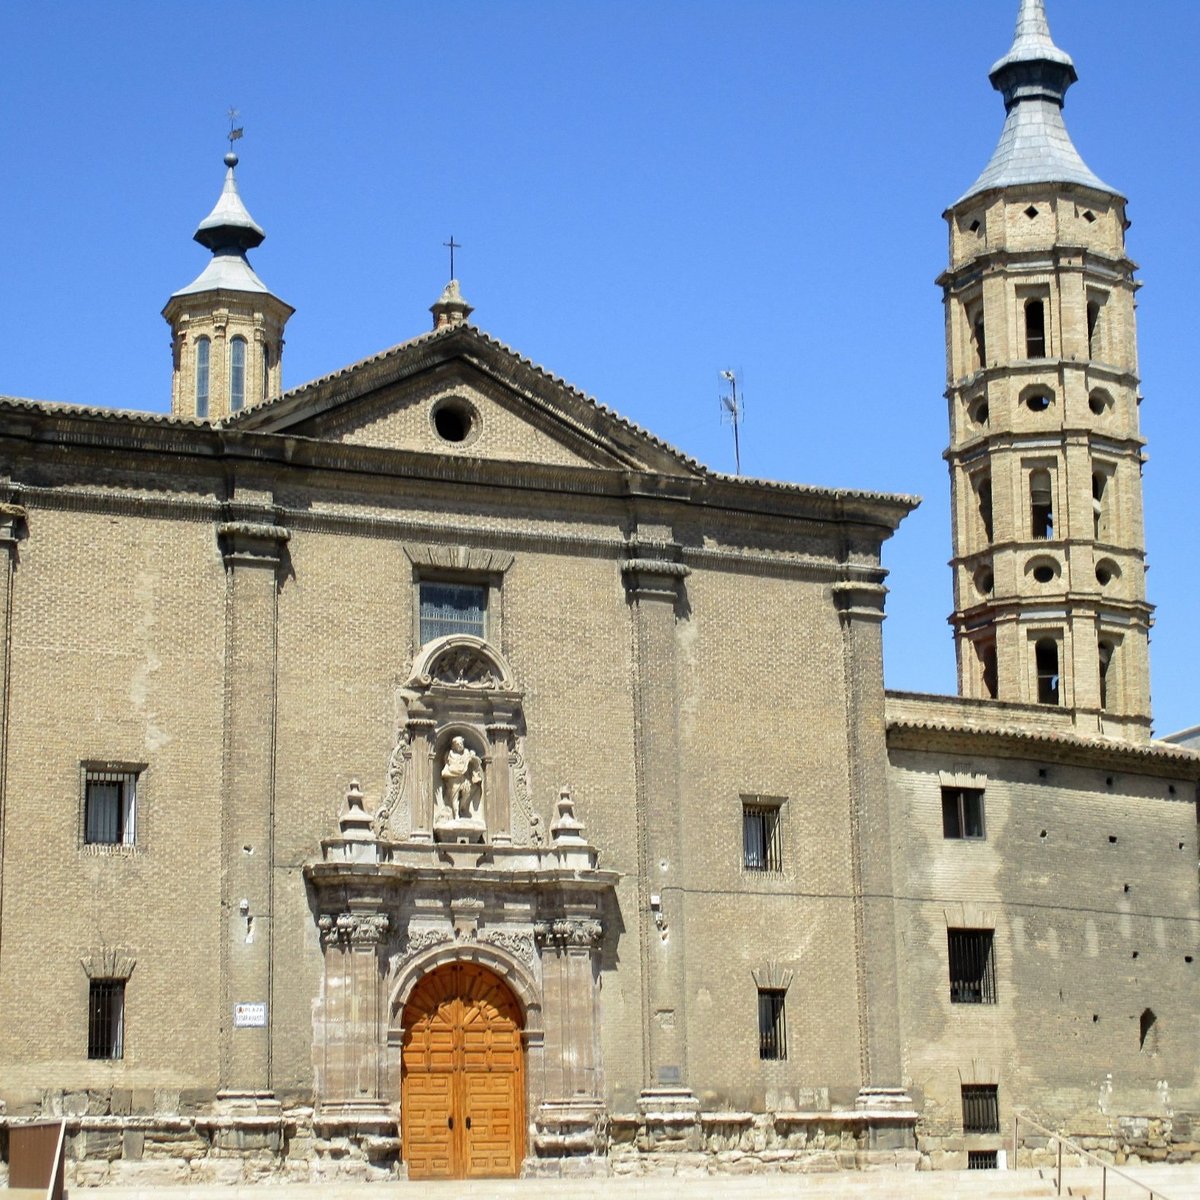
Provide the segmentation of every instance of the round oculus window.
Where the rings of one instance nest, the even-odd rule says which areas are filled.
[[[431,414],[432,424],[437,435],[442,441],[454,444],[463,444],[471,440],[478,433],[479,417],[473,406],[463,399],[455,397],[450,397],[436,403]]]

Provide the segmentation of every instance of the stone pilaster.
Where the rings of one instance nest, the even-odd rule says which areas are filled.
[[[322,997],[324,1035],[317,1090],[322,1114],[350,1113],[386,1115],[392,1105],[385,1033],[386,1017],[380,949],[390,929],[390,916],[377,910],[369,899],[340,913],[323,913],[317,920],[324,953],[325,976]]]
[[[631,614],[635,678],[634,703],[639,859],[639,928],[643,981],[643,1079],[647,1088],[682,1085],[686,1077],[684,946],[678,743],[676,718],[676,618],[689,568],[679,561],[679,548],[656,535],[652,540],[632,543],[622,567]]]
[[[220,525],[218,534],[227,569],[225,743],[222,815],[222,999],[220,1079],[222,1092],[258,1098],[271,1092],[272,879],[276,689],[277,586],[288,531],[270,523],[239,521]]]
[[[886,1091],[900,1104],[908,1099],[899,1089],[902,1073],[894,888],[887,782],[882,646],[883,607],[886,590],[880,583],[846,582],[834,586],[834,599],[842,625],[851,831],[858,979],[858,1014],[862,1089],[876,1097]]]
[[[10,670],[11,648],[12,597],[18,540],[25,523],[26,511],[22,506],[4,502],[0,507],[0,949],[3,945],[4,921],[4,876],[7,793],[7,749],[10,703]]]

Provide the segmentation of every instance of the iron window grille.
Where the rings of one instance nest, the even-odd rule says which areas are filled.
[[[992,930],[949,929],[947,933],[951,1003],[996,1004],[996,992],[994,958],[994,935]]]
[[[90,844],[133,846],[136,841],[137,807],[137,773],[133,771],[86,769],[84,779],[84,841]]]
[[[760,802],[756,796],[752,801],[743,800],[743,865],[746,870],[766,872],[779,872],[782,868],[782,849],[780,811],[781,807],[779,803],[768,804]]]
[[[965,1133],[996,1133],[1000,1132],[998,1097],[998,1085],[962,1084],[961,1089],[963,1120],[963,1129]]]
[[[116,979],[93,979],[89,986],[88,1059],[123,1059],[124,1039],[124,1015],[125,981]]]
[[[785,991],[781,989],[759,989],[758,996],[759,1041],[759,1056],[761,1060],[787,1060],[785,1009]]]
[[[983,789],[976,789],[943,787],[941,792],[942,800],[943,836],[947,839],[981,839],[985,837],[984,820]]]
[[[984,1151],[968,1151],[968,1170],[994,1170],[998,1168],[998,1152],[994,1150],[986,1150]]]
[[[486,624],[488,587],[480,585],[446,582],[421,582],[419,590],[420,626],[419,636],[422,645],[441,637],[453,634],[467,634],[482,638],[486,638]]]

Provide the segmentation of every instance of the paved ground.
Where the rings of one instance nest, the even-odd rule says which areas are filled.
[[[913,1173],[883,1172],[690,1178],[665,1176],[628,1179],[474,1181],[447,1183],[347,1184],[265,1184],[227,1187],[71,1188],[71,1200],[870,1200],[1049,1200],[1057,1195],[1051,1171],[1022,1171]],[[1155,1200],[1200,1200],[1200,1164],[1176,1167],[1142,1166],[1126,1168],[1127,1172],[1154,1190]],[[1074,1169],[1064,1173],[1063,1195],[1075,1200],[1102,1200],[1100,1171]],[[1148,1192],[1109,1175],[1106,1200],[1148,1200]]]

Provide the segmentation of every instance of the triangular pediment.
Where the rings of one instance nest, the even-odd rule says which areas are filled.
[[[413,452],[553,465],[660,471],[678,475],[702,474],[701,465],[465,322],[437,330],[229,418],[227,426],[333,442]]]

